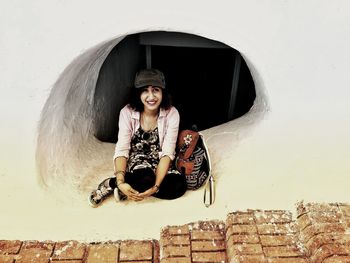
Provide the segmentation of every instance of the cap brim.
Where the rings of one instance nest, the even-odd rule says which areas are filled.
[[[154,86],[159,87],[164,89],[165,88],[163,83],[153,80],[143,80],[141,81],[140,81],[136,83],[135,84],[135,88],[140,88],[148,86]]]

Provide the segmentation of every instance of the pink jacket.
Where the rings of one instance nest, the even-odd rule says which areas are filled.
[[[169,156],[172,161],[175,157],[175,150],[178,133],[180,116],[176,108],[172,106],[169,110],[160,109],[159,117],[157,121],[159,136],[160,147],[159,158],[161,158],[164,156]],[[140,113],[132,109],[127,105],[120,111],[119,120],[119,127],[118,140],[115,147],[115,152],[113,160],[118,157],[121,156],[129,157],[130,146],[132,137],[136,131],[140,126]]]

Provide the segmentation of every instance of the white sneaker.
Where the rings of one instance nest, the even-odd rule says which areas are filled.
[[[119,202],[120,201],[120,197],[119,192],[117,186],[114,190],[114,197],[116,202]]]

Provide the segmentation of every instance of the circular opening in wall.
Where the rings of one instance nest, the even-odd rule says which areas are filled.
[[[102,142],[116,142],[118,131],[117,122],[120,109],[126,104],[136,71],[143,68],[157,68],[165,74],[167,88],[172,95],[174,106],[179,110],[181,118],[181,128],[188,128],[195,124],[201,130],[211,128],[239,117],[248,112],[254,102],[256,96],[254,83],[246,63],[237,50],[220,42],[194,35],[174,32],[155,31],[135,34],[126,37],[112,49],[101,67],[96,85],[94,100],[94,135]]]
[[[86,51],[71,62],[60,76],[52,88],[41,114],[38,130],[36,157],[39,183],[52,193],[57,189],[59,198],[65,190],[65,196],[71,201],[71,196],[79,192],[85,194],[112,173],[114,147],[117,140],[119,111],[126,104],[136,73],[139,69],[154,67],[164,72],[167,87],[172,95],[174,106],[179,110],[181,118],[180,128],[186,128],[196,124],[199,130],[204,130],[230,121],[243,115],[248,112],[257,112],[265,110],[255,106],[264,104],[264,99],[260,92],[257,97],[254,82],[246,63],[238,51],[220,42],[194,35],[174,32],[156,31],[133,34],[104,42]]]

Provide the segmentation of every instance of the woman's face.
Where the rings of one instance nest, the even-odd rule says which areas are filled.
[[[159,87],[153,86],[149,86],[144,88],[143,88],[141,92],[141,100],[144,106],[144,110],[154,111],[159,109],[160,105],[162,101],[162,89]]]

